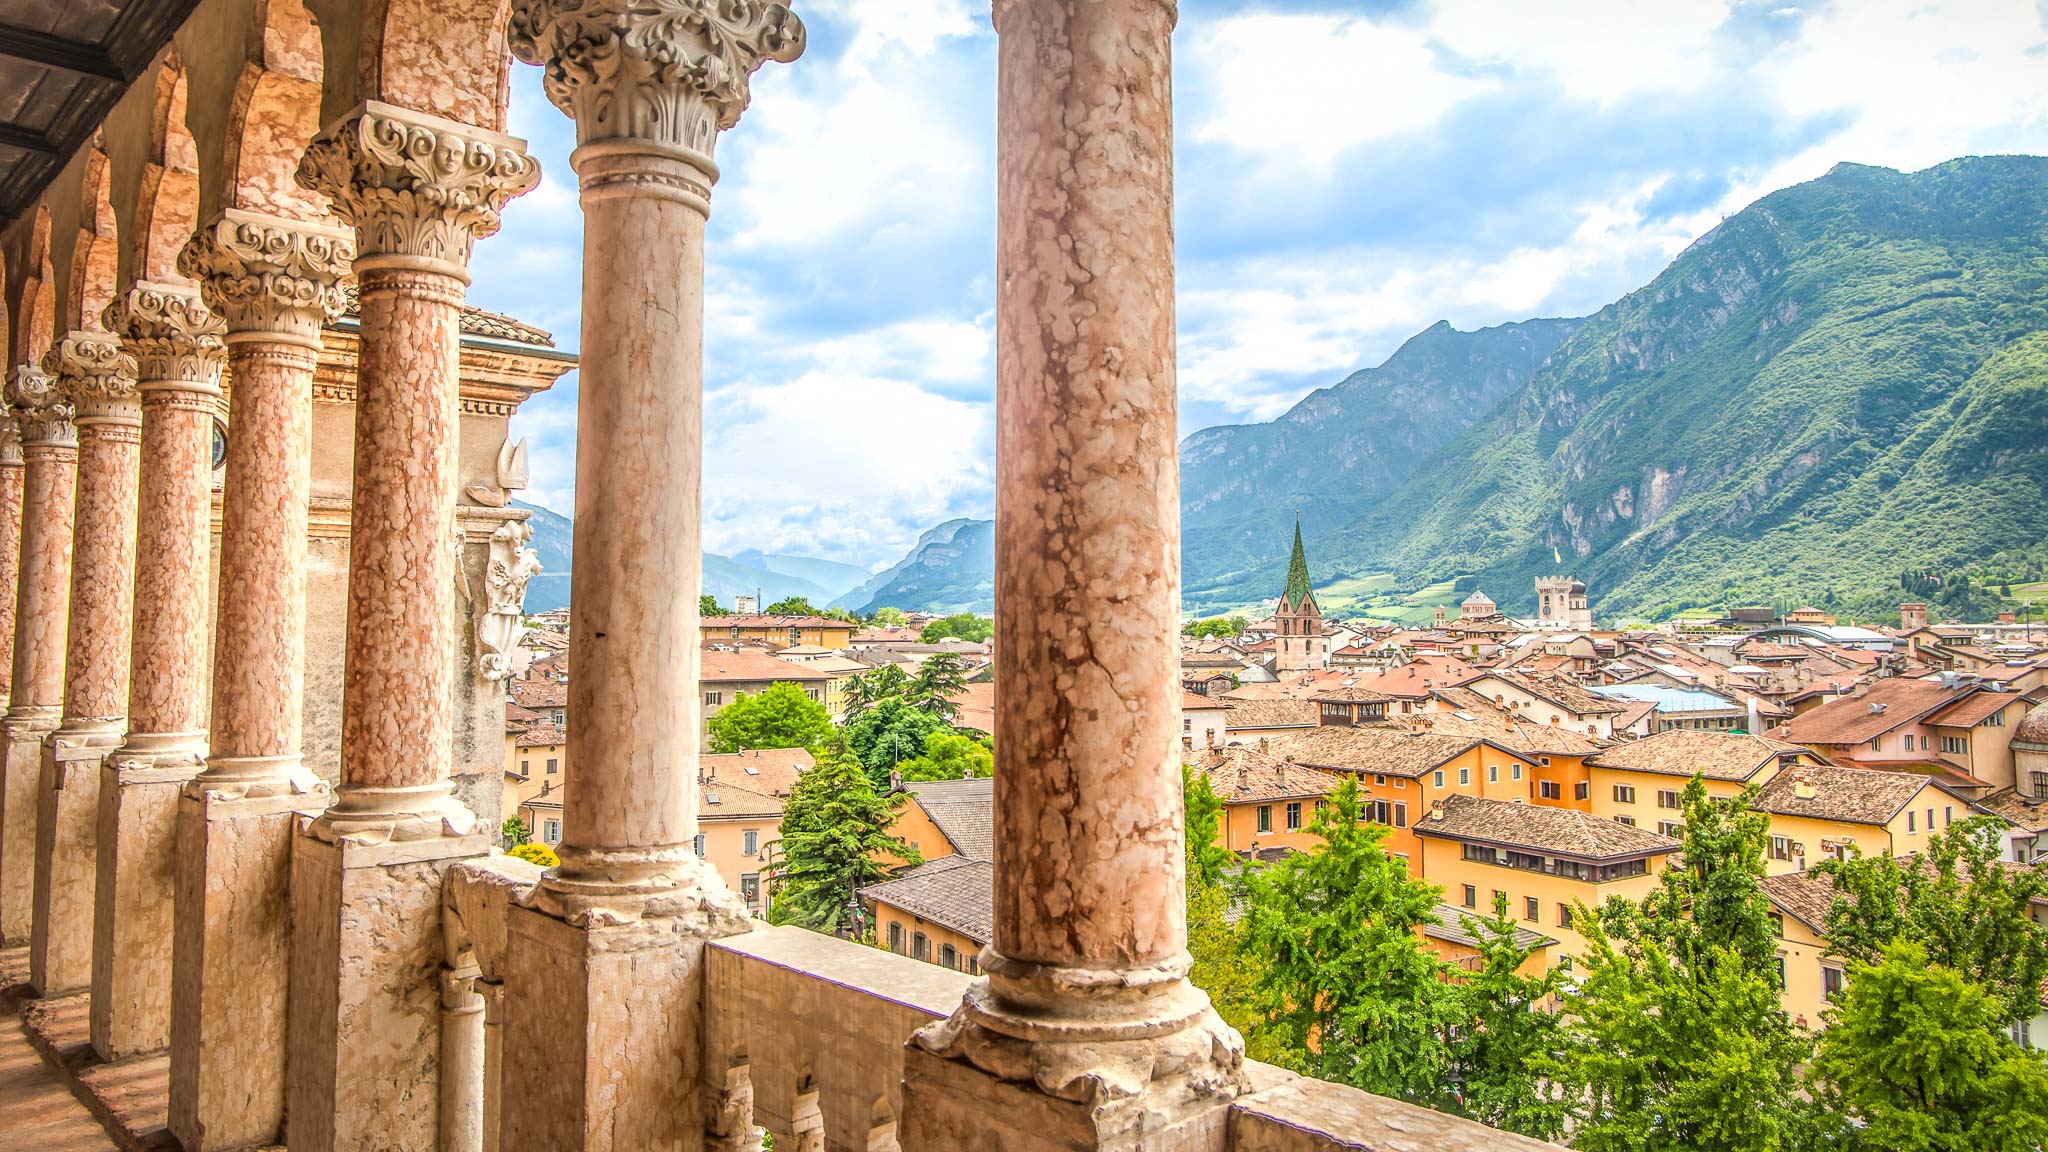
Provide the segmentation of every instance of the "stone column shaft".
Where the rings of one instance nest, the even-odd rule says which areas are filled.
[[[70,403],[54,390],[55,380],[36,366],[19,367],[6,387],[23,454],[23,505],[9,705],[4,722],[5,759],[0,768],[0,944],[27,945],[31,938],[42,746],[61,716],[71,565],[77,453]]]
[[[999,0],[996,653],[998,669],[994,938],[981,960],[987,975],[950,1020],[920,1033],[907,1062],[906,1147],[971,1146],[994,1119],[1002,1148],[1222,1148],[1225,1102],[1243,1089],[1242,1045],[1187,979],[1178,699],[1179,519],[1175,425],[1170,38],[1176,15],[1173,0]]]
[[[75,409],[79,446],[62,721],[44,745],[39,793],[36,882],[30,958],[30,985],[45,997],[86,989],[91,977],[101,765],[124,736],[129,676],[141,411],[135,387],[135,362],[111,334],[79,331],[65,337],[46,360]]]
[[[520,60],[545,65],[547,94],[578,126],[577,169],[585,224],[576,547],[568,743],[578,777],[566,800],[562,865],[544,876],[532,906],[512,909],[505,992],[509,1006],[501,1127],[504,1147],[577,1147],[593,1152],[701,1146],[706,1128],[699,1079],[703,942],[746,928],[745,909],[689,846],[696,829],[697,781],[704,228],[717,169],[711,158],[719,132],[736,125],[750,98],[750,76],[765,60],[793,61],[803,48],[803,28],[783,5],[759,1],[514,0],[511,45]]]
[[[196,288],[144,282],[108,308],[107,319],[136,360],[142,419],[127,738],[100,770],[90,1038],[101,1059],[110,1061],[164,1048],[169,1037],[177,812],[181,789],[201,768],[205,752],[210,441],[223,355],[220,322],[207,311]]]
[[[4,712],[7,701],[11,698],[13,653],[24,497],[24,460],[18,430],[10,414],[0,410],[0,712]]]
[[[328,791],[300,762],[312,387],[323,321],[341,312],[337,282],[348,270],[354,243],[338,228],[229,210],[199,229],[180,257],[181,272],[200,281],[206,302],[225,322],[227,355],[234,382],[224,485],[213,665],[210,747],[204,771],[185,786],[179,805],[171,1018],[170,1129],[187,1152],[269,1145],[281,1141],[285,1098],[291,849],[295,822],[324,808]]]
[[[458,324],[472,242],[496,230],[499,209],[538,181],[538,168],[514,138],[427,114],[369,101],[326,127],[308,148],[297,174],[301,183],[332,198],[335,213],[355,226],[360,329],[340,780],[335,799],[295,847],[291,893],[294,910],[287,1100],[293,1144],[332,1149],[430,1148],[439,1143],[441,876],[456,860],[489,853],[496,837],[453,797],[448,779],[452,735],[458,416]],[[374,1031],[349,1025],[366,1017],[381,1021]]]

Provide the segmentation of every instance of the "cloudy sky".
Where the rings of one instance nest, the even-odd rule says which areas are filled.
[[[1404,338],[1442,318],[1465,330],[1526,317],[1586,314],[1642,283],[1725,214],[1844,160],[1914,169],[1965,153],[2048,152],[2048,0],[1424,0],[1350,4],[1182,0],[1175,59],[1181,430],[1273,418],[1311,389],[1383,360]],[[921,531],[947,518],[991,514],[994,44],[986,0],[808,0],[795,5],[810,30],[806,57],[756,75],[753,108],[720,145],[707,268],[705,544],[716,552],[758,547],[876,566],[897,560]],[[573,126],[542,97],[536,69],[515,65],[511,124],[545,166],[542,186],[507,209],[502,234],[477,248],[471,301],[542,325],[573,350],[579,326],[580,222],[568,160]],[[514,428],[533,442],[531,500],[572,514],[575,376],[525,406]]]

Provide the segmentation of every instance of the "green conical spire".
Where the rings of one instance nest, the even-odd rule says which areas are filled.
[[[1290,609],[1296,608],[1312,594],[1312,586],[1305,554],[1298,512],[1297,515],[1292,552],[1286,584],[1283,593],[1283,604]]]

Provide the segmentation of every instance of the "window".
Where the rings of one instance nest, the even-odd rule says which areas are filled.
[[[887,950],[898,955],[903,954],[903,926],[897,922],[892,922],[888,925],[887,936]]]
[[[1770,837],[1768,852],[1771,859],[1788,862],[1792,860],[1791,842],[1789,837],[1774,835]]]
[[[1952,826],[1953,822],[1953,806],[1944,806],[1944,827]]]
[[[758,830],[748,829],[743,832],[743,855],[754,856],[758,851],[758,844],[759,834]]]
[[[1941,748],[1944,753],[1966,755],[1969,751],[1969,742],[1967,737],[1942,736],[1941,741]]]
[[[2010,1026],[2008,1034],[2013,1043],[2023,1048],[2030,1048],[2030,1020],[2020,1019]]]
[[[556,774],[558,770],[558,758],[548,758],[546,762],[546,774]]]
[[[530,774],[530,762],[523,758],[520,762],[520,773],[522,776]]]
[[[1298,802],[1289,802],[1286,806],[1286,826],[1289,831],[1299,830],[1302,826],[1302,805]]]
[[[1637,822],[1634,817],[1625,815],[1615,815],[1614,820],[1620,824],[1632,827],[1636,826]]]
[[[1873,738],[1871,742],[1871,752],[1882,752],[1882,736]]]
[[[1634,786],[1617,784],[1612,789],[1614,802],[1632,804],[1636,802],[1636,790]]]
[[[1463,844],[1462,849],[1463,860],[1491,864],[1498,863],[1498,857],[1495,849],[1489,846],[1469,844]]]
[[[1191,733],[1192,723],[1192,718],[1183,718],[1183,733]]]
[[[760,879],[758,873],[746,873],[741,875],[741,892],[742,898],[748,905],[757,905],[760,901]]]
[[[1445,773],[1441,770],[1436,770],[1433,774],[1433,786],[1439,789],[1443,788],[1445,784]],[[2037,791],[2048,791],[2048,773],[2035,773],[2040,779],[2037,783]]]
[[[1406,786],[1406,779],[1397,777],[1392,782],[1392,787],[1397,790],[1404,790]]]
[[[560,822],[552,819],[542,821],[543,841],[551,846],[560,842],[561,836],[561,829]]]
[[[706,836],[702,833],[698,833],[693,840],[693,847],[694,853],[697,857],[701,858],[706,855]]]
[[[1373,777],[1373,783],[1377,786],[1385,786],[1387,782],[1386,776],[1382,774],[1375,774]]]
[[[807,695],[812,702],[820,702],[820,690],[815,688],[811,688],[807,690]]]
[[[1572,927],[1573,920],[1571,906],[1560,902],[1557,906],[1559,927],[1568,929]]]
[[[1784,988],[1786,982],[1785,963],[1784,956],[1775,956],[1775,972],[1777,985],[1780,989]]]
[[[1658,825],[1658,834],[1675,839],[1682,837],[1684,826],[1681,822],[1660,821]]]
[[[913,933],[912,950],[913,958],[922,961],[928,961],[930,957],[930,943],[928,937],[922,932]]]
[[[1589,799],[1590,791],[1590,781],[1580,781],[1575,784],[1574,794],[1576,800],[1584,801]]]
[[[940,948],[939,964],[944,968],[958,970],[958,953],[956,948],[949,943]]]
[[[1672,789],[1659,789],[1657,796],[1657,807],[1667,809],[1679,809],[1681,805],[1681,795],[1679,791]]]
[[[1561,799],[1561,788],[1558,782],[1552,781],[1538,781],[1538,797],[1545,799]]]
[[[1916,820],[1916,814],[1909,809],[1906,814],[1907,818],[1907,832],[1912,833],[1917,831]]]
[[[1476,886],[1467,883],[1463,888],[1463,905],[1468,908],[1477,908],[1477,891]]]
[[[1270,833],[1272,829],[1272,805],[1260,805],[1256,810],[1257,831],[1261,833]]]
[[[1930,805],[1925,811],[1925,821],[1926,827],[1929,832],[1933,832],[1936,826],[1935,817],[1935,809]]]
[[[1840,968],[1824,965],[1821,970],[1822,981],[1822,992],[1824,1000],[1833,1001],[1840,995],[1843,985],[1843,972]]]
[[[1471,782],[1471,771],[1469,767],[1461,767],[1459,770],[1459,781],[1460,785],[1469,785]]]
[[[1499,779],[1499,769],[1498,765],[1488,765],[1488,783],[1498,783]]]
[[[722,691],[706,691],[704,694],[704,701],[705,705],[715,707],[722,704]]]
[[[1518,762],[1511,764],[1511,779],[1517,781],[1523,779],[1523,765]]]
[[[1540,901],[1535,897],[1525,897],[1525,919],[1532,923],[1538,922],[1540,918]]]

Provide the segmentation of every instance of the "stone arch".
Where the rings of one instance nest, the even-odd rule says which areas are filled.
[[[180,31],[176,41],[185,65],[187,90],[185,119],[198,163],[197,219],[210,220],[227,207],[302,221],[327,218],[325,200],[297,185],[293,174],[307,144],[320,127],[322,35],[302,0],[226,0],[201,7]]]
[[[320,117],[323,124],[333,122],[367,100],[380,101],[496,131],[503,131],[508,95],[510,57],[506,37],[509,0],[308,0],[308,6],[322,27],[325,70]]]
[[[6,370],[10,372],[15,366],[39,364],[54,338],[55,302],[54,276],[49,259],[50,218],[47,203],[40,202],[0,238],[0,248],[5,252],[4,293],[6,316]]]
[[[109,159],[109,188],[119,230],[117,288],[125,290],[139,281],[178,283],[184,280],[176,268],[177,257],[197,224],[198,169],[196,148],[185,124],[187,85],[181,60],[175,49],[167,49],[108,116],[103,131]]]
[[[55,287],[55,332],[60,334],[77,330],[102,331],[101,312],[114,296],[118,273],[118,226],[109,195],[108,160],[99,135],[75,155],[46,193],[51,219],[50,248]]]

